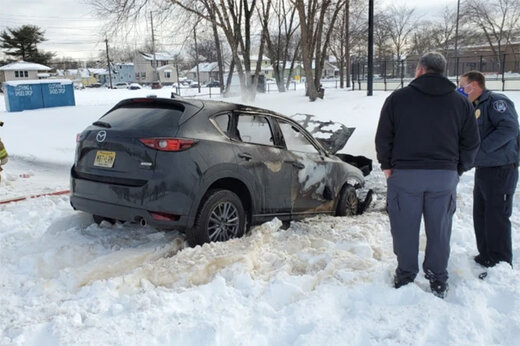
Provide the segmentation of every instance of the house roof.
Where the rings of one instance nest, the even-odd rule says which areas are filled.
[[[6,71],[9,70],[22,70],[41,71],[46,71],[51,70],[51,68],[47,66],[35,63],[22,61],[17,61],[19,62],[14,62],[0,67],[0,70]]]
[[[202,63],[199,63],[199,72],[211,72],[215,70],[218,70],[218,63],[216,62],[206,62]],[[195,73],[197,72],[197,68],[196,66],[189,70],[189,72]]]
[[[173,54],[166,52],[156,52],[155,55],[155,60],[158,61],[166,61],[175,60],[175,58]],[[153,60],[153,54],[149,53],[140,52],[140,53],[144,59],[149,60]]]
[[[89,68],[88,71],[89,72],[96,75],[108,75],[109,73],[107,69],[101,68]]]
[[[157,68],[158,71],[167,70],[173,70],[173,66],[171,65],[165,65]]]

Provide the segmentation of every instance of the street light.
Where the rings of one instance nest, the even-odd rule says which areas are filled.
[[[373,96],[373,33],[374,29],[373,26],[374,2],[373,0],[369,0],[369,24],[368,22],[369,27],[368,38],[368,65],[367,88],[367,96]]]
[[[458,48],[458,38],[459,20],[460,0],[457,0],[457,7],[456,24],[455,43],[455,51],[454,49],[456,68],[455,66],[456,80],[456,84],[458,85],[459,72],[459,67]]]

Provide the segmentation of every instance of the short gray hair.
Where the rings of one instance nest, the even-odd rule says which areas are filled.
[[[437,73],[441,74],[445,73],[447,61],[443,55],[437,52],[428,52],[421,57],[418,64],[419,67],[424,67],[427,73]]]

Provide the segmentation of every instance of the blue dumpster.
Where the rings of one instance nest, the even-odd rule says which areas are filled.
[[[75,105],[74,91],[72,82],[70,81],[66,84],[49,80],[49,83],[42,83],[42,92],[44,107],[73,106]]]
[[[7,112],[16,112],[26,110],[49,107],[64,106],[71,106],[75,105],[74,90],[71,80],[24,80],[22,81],[9,81],[4,83],[4,93],[6,108]]]

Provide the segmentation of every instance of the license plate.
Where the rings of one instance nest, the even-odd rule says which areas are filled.
[[[94,166],[112,168],[115,160],[116,153],[111,151],[97,151],[94,163]]]

